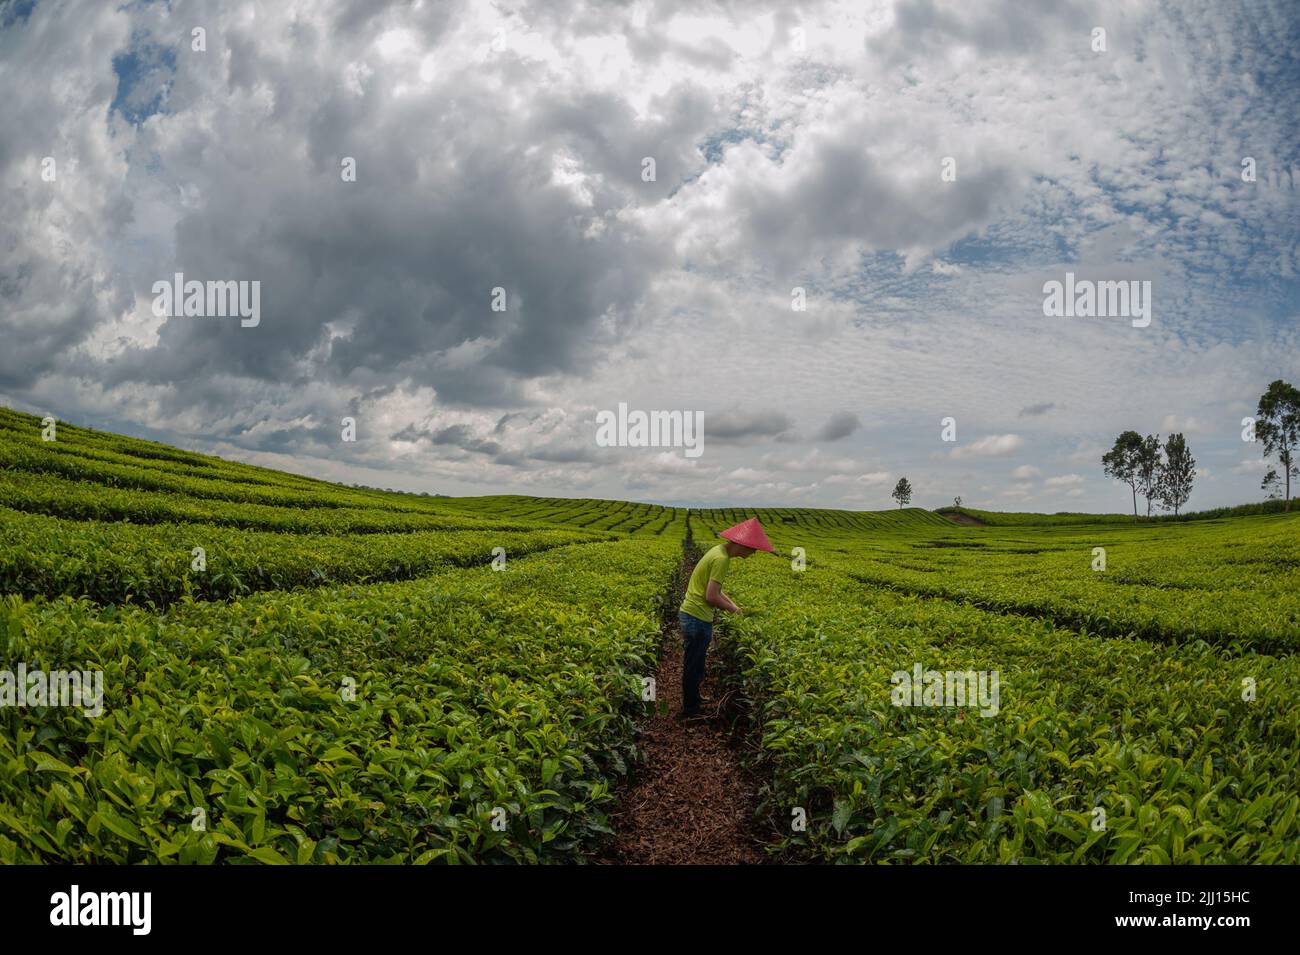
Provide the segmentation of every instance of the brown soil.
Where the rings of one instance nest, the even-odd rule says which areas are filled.
[[[661,703],[638,742],[645,759],[634,782],[621,793],[620,808],[610,816],[616,836],[612,844],[597,861],[609,864],[760,864],[769,861],[762,847],[767,841],[756,822],[758,782],[743,766],[727,730],[728,700],[716,700],[710,691],[719,633],[715,631],[703,687],[703,719],[682,722],[674,718],[681,707],[682,638],[674,614],[665,630],[665,649],[656,677],[656,694]],[[695,561],[683,561],[684,582]]]
[[[987,526],[986,522],[967,514],[958,512],[946,512],[942,515],[953,523],[965,526]]]

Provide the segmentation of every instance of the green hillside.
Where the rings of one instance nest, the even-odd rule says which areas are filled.
[[[655,673],[689,562],[727,526],[759,516],[777,552],[734,561],[726,588],[746,613],[719,619],[714,681],[736,703],[769,820],[805,811],[807,829],[771,835],[770,851],[801,862],[1300,862],[1300,514],[1231,515],[1180,523],[968,511],[976,526],[917,508],[872,512],[803,508],[676,508],[622,501],[517,496],[431,497],[348,487],[60,423],[48,442],[37,418],[0,408],[0,673],[98,673],[103,695],[7,701],[0,709],[0,863],[307,863],[588,861],[610,839],[620,788],[638,764],[638,733],[655,711],[644,678]],[[953,703],[900,705],[893,684],[912,669],[999,675],[1000,699],[978,710]]]

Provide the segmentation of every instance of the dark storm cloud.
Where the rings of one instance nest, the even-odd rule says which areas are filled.
[[[529,454],[529,458],[550,463],[578,463],[594,461],[598,458],[593,448],[578,446],[559,446],[561,447],[543,448]]]
[[[836,412],[816,434],[816,440],[823,441],[837,441],[849,436],[862,426],[857,415],[850,412]]]
[[[697,173],[705,165],[695,143],[716,118],[712,97],[704,90],[683,86],[674,89],[657,104],[663,115],[659,119],[639,120],[626,100],[610,93],[583,93],[572,98],[540,100],[532,116],[531,135],[563,143],[578,155],[609,184],[620,187],[617,192],[597,193],[597,204],[615,204],[627,197],[633,201],[647,203],[665,198],[687,178]],[[648,157],[655,161],[655,181],[643,181],[643,160]]]
[[[57,367],[60,356],[68,346],[86,336],[101,318],[92,301],[92,277],[78,268],[65,269],[62,282],[58,282],[58,271],[53,264],[37,256],[0,266],[0,311],[7,340],[21,342],[22,348],[0,348],[0,389],[21,391]]]
[[[812,252],[842,248],[845,242],[861,243],[866,249],[932,247],[954,239],[993,217],[999,205],[1013,195],[1018,177],[1011,167],[995,160],[963,167],[962,186],[941,202],[935,202],[933,184],[927,180],[900,184],[889,166],[864,153],[860,143],[871,140],[873,133],[867,129],[838,131],[811,145],[809,157],[787,183],[777,178],[749,184],[736,202],[742,210],[747,244],[760,251],[765,260],[777,263],[806,263]]]
[[[426,4],[418,11],[412,9],[408,0],[342,0],[335,6],[332,28],[336,32],[346,35],[361,31],[372,31],[381,23],[389,12],[399,12],[407,16],[422,16],[421,27],[427,36],[436,36],[441,33],[453,10],[453,4],[447,3]]]
[[[499,418],[494,428],[494,434],[500,435],[505,433],[509,424],[514,420],[521,419],[525,421],[529,420],[527,416],[520,412],[507,412]]]
[[[168,318],[154,344],[129,348],[98,376],[108,385],[232,377],[291,385],[324,380],[352,385],[400,382],[432,386],[443,403],[518,405],[527,380],[542,375],[583,371],[595,350],[627,330],[648,281],[666,254],[635,225],[611,217],[630,204],[660,199],[701,162],[692,146],[713,117],[707,96],[687,88],[672,91],[657,104],[656,119],[639,121],[623,101],[538,82],[524,110],[502,110],[502,81],[521,68],[512,60],[438,76],[421,96],[393,97],[388,67],[370,52],[362,96],[338,78],[350,53],[328,49],[329,42],[348,43],[304,24],[294,41],[302,60],[268,49],[252,24],[209,31],[215,54],[229,49],[228,96],[205,88],[191,61],[181,56],[169,108],[204,113],[203,130],[176,118],[148,127],[144,137],[156,152],[160,176],[205,198],[175,224],[175,255],[140,272],[136,293],[151,296],[150,285],[181,270],[187,279],[261,281],[262,319],[257,328],[240,328],[236,320]],[[254,125],[240,108],[265,89],[274,97],[273,122]],[[552,179],[558,155],[573,163],[591,183],[585,190]],[[659,163],[657,183],[641,183],[641,158],[651,154]],[[339,163],[344,155],[356,158],[357,182],[342,182]],[[504,289],[506,310],[493,310],[493,289]],[[349,21],[363,15],[354,4],[336,14]],[[422,32],[426,43],[443,25]]]
[[[391,436],[391,440],[412,442],[424,439],[435,445],[456,447],[469,452],[491,455],[497,455],[502,449],[497,442],[480,439],[472,430],[463,425],[452,425],[437,430],[417,429],[411,424]]]
[[[340,439],[340,428],[322,423],[315,425],[303,425],[287,427],[266,431],[256,431],[249,429],[234,429],[222,434],[211,434],[215,438],[224,438],[235,442],[242,447],[260,451],[284,453],[302,452],[337,447]]]
[[[131,203],[122,195],[123,164],[112,154],[109,125],[68,121],[83,116],[106,117],[118,83],[109,53],[127,40],[125,26],[110,9],[89,11],[70,4],[18,4],[4,8],[0,44],[0,178],[6,185],[0,192],[0,336],[7,346],[0,350],[0,390],[24,391],[56,368],[66,354],[89,336],[105,315],[129,305],[129,296],[111,281],[111,267],[101,253],[131,216]],[[58,82],[46,79],[52,64],[58,64]],[[44,177],[46,158],[52,161],[52,180]]]
[[[794,424],[783,412],[772,411],[732,412],[705,416],[704,429],[706,440],[727,443],[743,443],[749,441],[788,435]]]
[[[528,459],[519,453],[510,451],[511,452],[502,452],[498,454],[492,459],[494,464],[516,468],[524,468],[528,466]]]
[[[1045,402],[1027,406],[1021,409],[1019,413],[1020,417],[1031,416],[1041,416],[1057,407],[1055,402]]]
[[[1050,34],[1065,30],[1080,30],[1085,41],[1093,24],[1089,17],[1089,7],[1067,0],[993,0],[979,4],[939,3],[934,0],[898,0],[894,5],[894,25],[889,32],[876,37],[867,44],[872,52],[896,62],[921,57],[935,50],[961,45],[992,53],[1032,53],[1042,51]]]
[[[337,173],[305,180],[287,173],[271,173],[278,186],[254,190],[177,224],[178,266],[188,277],[257,280],[262,283],[262,324],[249,330],[218,319],[170,318],[161,333],[159,345],[123,356],[109,380],[165,381],[225,373],[272,381],[292,380],[297,375],[348,380],[374,372],[436,387],[443,401],[498,402],[513,379],[570,370],[581,349],[594,343],[593,322],[607,310],[626,319],[643,288],[643,273],[636,264],[640,237],[630,234],[610,243],[584,238],[574,220],[583,212],[564,192],[543,183],[537,161],[524,157],[520,147],[506,147],[499,155],[486,155],[444,189],[397,197],[401,174],[359,155],[360,183],[336,183]],[[466,342],[484,342],[472,364],[434,367],[440,355]],[[495,287],[504,288],[506,312],[491,310]],[[309,365],[300,364],[311,352],[323,356]],[[356,200],[343,191],[355,186]]]

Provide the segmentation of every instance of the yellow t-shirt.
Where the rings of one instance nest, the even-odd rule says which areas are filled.
[[[680,610],[701,620],[712,622],[714,618],[714,609],[706,600],[708,582],[715,579],[720,585],[725,577],[729,567],[730,558],[724,544],[719,543],[704,554],[697,563],[691,575]]]

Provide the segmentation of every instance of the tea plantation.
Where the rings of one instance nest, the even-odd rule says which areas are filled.
[[[1145,523],[971,513],[983,526],[963,526],[920,508],[871,513],[810,509],[690,510],[616,501],[502,496],[445,499],[352,488],[60,423],[48,442],[38,418],[0,408],[0,680],[0,836],[0,863],[486,863],[587,861],[608,838],[619,787],[636,768],[637,732],[651,713],[643,679],[656,673],[664,621],[675,610],[685,541],[710,542],[719,529],[758,515],[777,550],[736,564],[726,587],[747,612],[720,627],[709,677],[745,703],[735,716],[764,784],[761,811],[773,859],[834,862],[1275,863],[1300,860],[1300,514]],[[995,706],[898,705],[897,674],[915,669],[997,675]],[[100,673],[103,697],[68,706],[18,687],[19,673]]]

